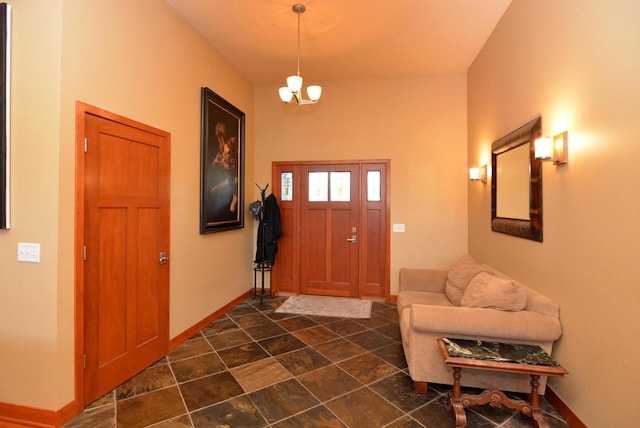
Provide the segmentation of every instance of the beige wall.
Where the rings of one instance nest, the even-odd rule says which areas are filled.
[[[405,223],[406,233],[391,233],[391,294],[397,294],[398,268],[408,266],[447,266],[467,250],[466,104],[466,74],[453,74],[418,78],[323,82],[323,96],[317,105],[299,107],[280,103],[276,86],[263,86],[256,88],[256,125],[255,178],[262,185],[271,181],[271,161],[308,160],[391,159],[391,223]]]
[[[152,0],[138,1],[106,1],[62,0],[41,2],[13,0],[12,126],[12,230],[0,232],[0,379],[0,402],[56,410],[73,400],[74,292],[74,240],[75,101],[79,100],[144,123],[171,132],[171,277],[170,336],[175,336],[251,288],[251,268],[253,237],[251,223],[245,229],[205,236],[199,236],[200,87],[208,86],[246,113],[246,180],[253,184],[254,89],[215,52],[164,2]],[[16,262],[17,242],[40,242],[42,250],[40,265]]]
[[[551,380],[550,385],[586,424],[595,427],[631,426],[629,409],[634,408],[634,390],[640,380],[640,369],[635,356],[640,353],[640,323],[638,318],[640,262],[640,233],[637,227],[640,205],[636,173],[640,152],[640,130],[638,123],[640,92],[640,32],[637,22],[640,12],[640,3],[634,0],[610,2],[577,0],[514,0],[494,32],[469,70],[468,98],[469,166],[489,160],[491,142],[541,113],[543,134],[549,135],[569,130],[569,164],[564,166],[543,165],[544,243],[539,243],[490,232],[490,185],[469,184],[469,249],[473,256],[512,275],[547,295],[560,304],[563,335],[553,355],[571,372],[566,378]]]

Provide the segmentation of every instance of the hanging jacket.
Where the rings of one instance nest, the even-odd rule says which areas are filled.
[[[280,212],[276,197],[271,193],[264,201],[261,214],[262,216],[261,225],[258,229],[257,240],[257,245],[255,262],[259,263],[264,262],[275,263],[275,256],[277,252],[277,239],[282,235],[281,220]]]

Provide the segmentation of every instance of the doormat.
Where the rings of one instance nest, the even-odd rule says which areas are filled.
[[[288,313],[295,314],[350,318],[367,319],[371,317],[371,310],[372,302],[358,299],[320,296],[299,295],[290,297],[280,306],[273,312],[280,313]]]

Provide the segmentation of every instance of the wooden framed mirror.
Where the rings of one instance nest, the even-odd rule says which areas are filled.
[[[521,127],[498,139],[492,145],[492,176],[491,180],[492,192],[492,230],[498,232],[541,242],[543,241],[542,218],[542,186],[541,161],[534,158],[534,142],[541,134],[541,117],[537,117]]]

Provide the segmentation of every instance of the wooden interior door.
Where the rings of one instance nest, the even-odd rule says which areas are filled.
[[[82,154],[84,171],[82,185],[84,190],[83,247],[84,337],[84,403],[89,403],[164,356],[168,348],[169,324],[169,169],[170,161],[169,134],[136,123],[115,117],[105,118],[87,112],[84,116],[85,146]]]
[[[300,259],[300,293],[352,297],[359,297],[358,271],[359,251],[358,233],[359,221],[359,166],[355,164],[344,164],[340,165],[304,165],[301,169],[300,226],[300,240],[301,244]]]

